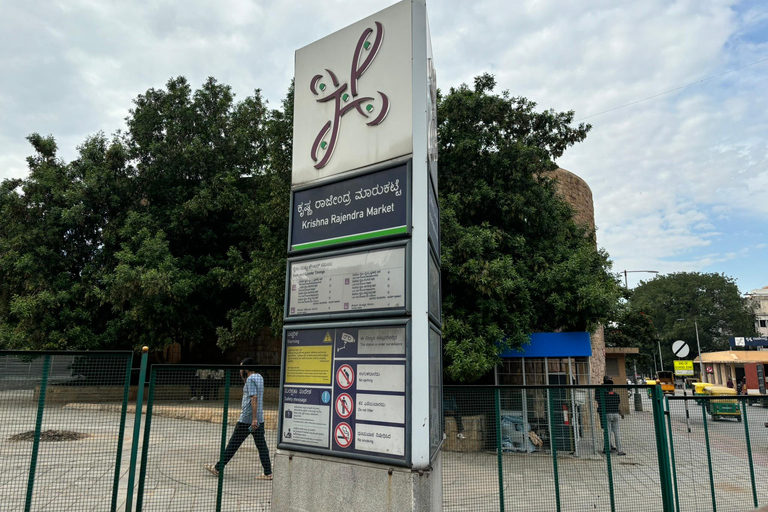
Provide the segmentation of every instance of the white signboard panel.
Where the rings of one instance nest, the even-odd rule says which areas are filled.
[[[394,427],[357,423],[355,426],[355,450],[402,456],[404,454],[405,438],[405,429],[401,427]]]
[[[295,75],[293,159],[293,185],[299,185],[412,153],[412,115],[411,2],[407,0],[396,4],[307,46],[296,51]]]
[[[376,391],[401,392],[405,392],[405,367],[401,365],[360,364],[358,364],[357,390]]]
[[[359,329],[358,352],[359,355],[377,354],[378,355],[397,355],[404,356],[406,351],[406,334],[404,328],[400,327],[396,328]]]
[[[290,443],[321,448],[328,448],[330,427],[330,406],[314,403],[285,403],[283,408],[282,441]],[[321,391],[314,390],[318,396]]]
[[[357,393],[357,420],[393,423],[405,423],[405,397],[402,395],[391,395],[369,394]]]
[[[288,317],[294,316],[405,308],[405,285],[406,253],[405,246],[316,259],[290,262]]]

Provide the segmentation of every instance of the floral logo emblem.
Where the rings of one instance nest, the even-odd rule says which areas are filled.
[[[319,73],[313,77],[309,87],[311,92],[316,96],[322,96],[315,101],[321,103],[334,102],[334,112],[333,119],[328,121],[319,131],[312,146],[311,157],[315,163],[314,167],[319,170],[326,166],[332,156],[338,140],[339,131],[342,117],[354,110],[367,119],[373,117],[375,109],[373,104],[374,98],[366,96],[359,97],[358,82],[374,60],[382,44],[384,32],[381,22],[375,22],[375,36],[372,43],[369,39],[374,32],[373,28],[366,28],[361,35],[356,46],[351,65],[351,71],[349,83],[340,83],[335,73],[328,69],[324,69],[333,85],[333,91],[328,93],[329,86],[323,81],[324,75]],[[376,126],[383,122],[389,112],[390,102],[388,96],[381,91],[377,91],[381,98],[381,108],[375,118],[367,122],[367,126]]]

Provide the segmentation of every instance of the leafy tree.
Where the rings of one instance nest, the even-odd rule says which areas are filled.
[[[705,352],[729,349],[728,338],[732,336],[756,336],[754,311],[748,301],[742,297],[733,278],[722,274],[712,273],[682,272],[659,276],[647,282],[641,282],[631,295],[630,308],[635,311],[643,311],[651,318],[661,340],[662,357],[665,363],[674,359],[671,349],[671,343],[679,338],[688,342],[695,357],[696,349],[696,326],[697,322],[701,349]]]
[[[33,134],[28,139],[36,153],[28,159],[30,174],[26,180],[5,180],[0,188],[0,291],[0,347],[61,349],[74,348],[96,348],[105,345],[100,335],[105,325],[104,309],[95,292],[103,268],[112,258],[110,249],[115,246],[119,219],[124,216],[127,202],[127,178],[125,170],[125,148],[117,141],[108,141],[102,134],[89,138],[78,150],[78,158],[67,165],[57,157],[57,147],[53,138]]]
[[[5,347],[54,348],[134,347],[145,344],[156,350],[177,341],[186,349],[193,342],[224,348],[252,339],[267,325],[278,333],[282,319],[290,182],[293,97],[291,88],[281,111],[269,110],[258,93],[237,103],[229,87],[210,79],[194,92],[184,78],[171,79],[164,89],[151,89],[137,98],[127,120],[127,130],[110,140],[99,134],[80,146],[78,160],[66,164],[57,158],[53,137],[30,136],[36,155],[30,159],[29,178],[4,181],[0,190],[0,269],[7,278],[0,283],[0,343]],[[590,330],[606,319],[618,296],[617,280],[609,273],[608,255],[596,249],[594,234],[573,223],[571,210],[558,196],[549,174],[564,150],[586,137],[589,125],[571,126],[574,113],[535,112],[535,104],[525,99],[493,94],[494,78],[487,74],[476,78],[474,90],[462,85],[439,99],[440,195],[443,218],[443,276],[447,370],[452,379],[473,380],[494,366],[500,347],[523,345],[531,331]]]
[[[536,104],[524,98],[493,94],[494,78],[487,74],[475,78],[474,90],[464,85],[439,98],[438,111],[440,154],[440,189],[446,366],[448,377],[468,382],[483,375],[497,363],[499,350],[505,346],[518,347],[526,343],[531,332],[561,330],[592,330],[607,319],[620,294],[617,278],[609,273],[610,265],[606,252],[596,249],[594,234],[573,222],[571,209],[558,195],[549,173],[558,167],[554,162],[569,147],[585,138],[590,127],[586,125],[571,126],[574,112],[535,111]]]
[[[229,314],[246,303],[266,319],[276,298],[253,295],[244,280],[232,278],[236,261],[246,261],[266,245],[273,244],[274,220],[262,221],[262,217],[287,215],[287,190],[274,187],[270,161],[278,152],[267,148],[272,114],[258,93],[237,103],[229,87],[209,79],[194,93],[184,78],[170,80],[165,89],[151,89],[137,98],[127,120],[127,130],[109,143],[102,134],[86,141],[77,160],[66,164],[57,158],[53,137],[30,136],[37,155],[29,159],[30,173],[28,179],[4,181],[0,192],[0,270],[9,277],[0,284],[0,342],[5,347],[54,348],[134,347],[145,344],[156,350],[177,341],[186,349],[193,342],[215,344],[218,330],[230,324]],[[286,195],[284,211],[269,204],[272,194]],[[280,229],[288,230],[286,219]]]
[[[607,347],[637,347],[640,353],[638,359],[641,368],[651,372],[654,366],[653,358],[658,346],[659,336],[651,317],[643,312],[631,308],[628,302],[623,302],[617,309],[615,316],[611,322],[605,327],[605,341]],[[632,364],[629,360],[626,364]]]

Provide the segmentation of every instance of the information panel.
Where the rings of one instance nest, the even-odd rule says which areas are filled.
[[[301,327],[284,330],[285,369],[282,390],[280,437],[281,448],[296,449],[334,453],[341,455],[354,454],[363,458],[377,457],[405,461],[408,411],[407,375],[408,333],[406,324],[384,325],[358,325],[349,326],[332,326],[327,328]]]
[[[289,285],[286,318],[315,315],[334,314],[342,314],[351,312],[385,310],[406,310],[406,250],[405,246],[391,248],[372,250],[330,257],[289,262]]]
[[[404,164],[399,166],[300,191],[294,192],[290,234],[290,250],[295,251],[407,234],[410,223],[408,217],[410,200],[408,166]]]

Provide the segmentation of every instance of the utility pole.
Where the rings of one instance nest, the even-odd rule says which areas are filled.
[[[640,388],[635,387],[634,390],[634,407],[636,412],[643,412],[642,399],[640,393]],[[638,384],[637,371],[637,357],[633,358],[634,376],[633,380],[636,386]]]
[[[660,340],[658,339],[657,339],[659,354],[659,358],[661,369],[661,371],[664,371],[663,360],[661,352]]]
[[[701,349],[700,345],[699,334],[698,330],[697,319],[695,319],[695,329],[696,333],[697,347],[699,354],[699,359],[700,373],[702,377],[702,382],[709,382],[709,378],[704,371],[703,358]]]

